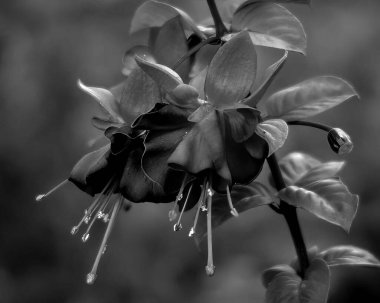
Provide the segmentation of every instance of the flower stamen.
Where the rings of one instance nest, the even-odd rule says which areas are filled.
[[[70,180],[66,179],[60,183],[52,188],[52,189],[47,192],[48,193],[39,194],[35,197],[35,201],[39,202],[43,199],[47,197],[54,192],[63,186],[68,183],[68,181]]]
[[[107,244],[108,239],[114,225],[115,219],[118,212],[122,203],[122,199],[121,195],[117,200],[112,207],[112,211],[109,222],[108,224],[104,235],[99,249],[97,255],[90,273],[87,274],[86,279],[86,283],[90,285],[94,283],[97,276],[97,269],[102,256],[106,250]]]
[[[239,214],[236,209],[233,205],[230,191],[229,186],[228,184],[226,187],[227,194],[227,198],[230,210],[231,215],[238,218]]]
[[[183,197],[183,191],[187,182],[188,178],[188,175],[186,174],[182,183],[174,204],[172,209],[170,210],[168,214],[169,220],[171,222],[175,220],[177,218],[178,214],[177,209],[178,203]]]
[[[212,190],[210,185],[208,183],[207,188],[207,236],[208,256],[207,264],[205,268],[206,272],[206,274],[210,277],[214,275],[215,267],[213,263],[213,257],[212,236],[212,202],[213,190]]]
[[[205,195],[205,191],[203,190],[200,195],[199,199],[197,203],[198,206],[197,209],[195,216],[193,225],[190,230],[188,236],[192,238],[195,233],[198,220],[201,208],[204,202]],[[203,188],[205,188],[204,186]]]
[[[190,187],[187,194],[186,199],[184,203],[180,214],[177,223],[173,226],[174,230],[174,231],[178,231],[182,229],[181,220],[185,209],[191,192],[193,186],[193,182],[190,186]]]

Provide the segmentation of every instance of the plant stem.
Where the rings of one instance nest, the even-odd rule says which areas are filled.
[[[214,0],[207,0],[208,5],[214,21],[216,32],[216,37],[221,38],[224,34],[228,32],[222,20]]]
[[[296,125],[307,126],[319,129],[327,132],[331,131],[332,127],[324,124],[314,122],[304,121],[290,121],[286,123],[289,125]]]
[[[187,59],[198,51],[204,46],[208,44],[212,43],[219,40],[219,38],[215,37],[210,37],[202,41],[192,48],[184,55],[177,61],[173,67],[173,70],[175,70]]]
[[[309,267],[309,261],[306,246],[303,237],[302,232],[297,215],[296,209],[294,206],[290,205],[283,201],[280,201],[280,208],[281,212],[285,219],[287,223],[294,243],[298,258],[300,266],[300,270],[299,275],[304,279],[306,269]],[[274,179],[277,190],[280,190],[286,187],[276,156],[273,154],[267,158],[267,161]]]

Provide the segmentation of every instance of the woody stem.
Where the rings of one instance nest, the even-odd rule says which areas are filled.
[[[298,219],[296,209],[294,206],[290,205],[283,201],[280,201],[280,209],[281,213],[284,217],[287,223],[294,243],[300,266],[300,271],[299,273],[302,278],[305,276],[306,269],[309,267],[309,261],[306,247],[302,233],[301,227]],[[274,179],[277,190],[281,191],[280,190],[286,187],[276,156],[273,153],[267,160],[269,166]]]
[[[224,34],[228,32],[222,20],[214,0],[207,0],[207,1],[212,17],[214,21],[216,32],[216,37],[221,38]]]

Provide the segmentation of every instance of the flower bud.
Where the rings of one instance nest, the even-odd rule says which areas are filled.
[[[353,148],[353,144],[349,135],[341,129],[337,128],[334,128],[329,131],[328,136],[328,141],[332,150],[336,153],[340,155],[349,153],[351,152]]]
[[[196,88],[186,84],[180,84],[172,91],[170,95],[175,103],[179,106],[182,107],[190,107],[199,106],[200,104],[198,100],[199,94]]]

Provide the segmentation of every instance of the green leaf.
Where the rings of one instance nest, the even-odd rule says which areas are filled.
[[[251,95],[242,101],[243,102],[248,105],[252,107],[254,107],[258,104],[269,87],[275,78],[275,77],[284,65],[286,61],[288,54],[286,50],[282,58],[270,66],[266,69],[262,83]]]
[[[280,119],[270,119],[258,124],[256,128],[256,133],[261,137],[268,143],[269,147],[269,152],[268,157],[275,152],[281,147],[282,147],[287,137],[288,133],[288,127],[286,122]]]
[[[159,102],[160,98],[160,93],[159,89],[157,85],[141,68],[137,67],[137,68],[133,70],[125,82],[123,88],[120,101],[121,114],[125,122],[131,123],[140,115],[148,111],[153,107],[155,103]]]
[[[336,246],[328,249],[319,253],[318,257],[323,259],[329,266],[360,266],[380,268],[380,261],[373,255],[369,252],[361,248],[353,246]]]
[[[256,182],[246,186],[236,184],[231,192],[232,203],[236,210],[240,213],[256,207],[271,204],[273,199],[265,185]],[[227,196],[222,194],[217,194],[213,197],[212,212],[212,228],[215,228],[219,226],[229,219],[233,217],[228,203]],[[195,240],[198,245],[207,234],[207,225],[206,214],[201,214],[198,220],[195,232]]]
[[[262,273],[262,282],[265,288],[268,288],[269,283],[272,282],[277,275],[281,273],[286,273],[290,276],[296,275],[296,271],[290,266],[286,264],[280,264],[282,265],[277,265],[270,268],[266,270]]]
[[[283,118],[285,121],[303,119],[318,114],[338,105],[343,102],[353,97],[358,95],[352,86],[344,80],[340,78],[332,76],[320,76],[302,82],[298,84],[282,90],[269,97],[264,104],[268,115],[271,117]]]
[[[323,163],[312,168],[297,180],[296,185],[301,187],[316,181],[319,181],[324,179],[336,177],[338,173],[343,167],[345,163],[344,161],[333,161],[329,162]]]
[[[159,87],[169,93],[175,89],[178,85],[183,84],[181,77],[174,71],[168,67],[163,65],[150,62],[143,59],[139,57],[136,57],[136,61],[139,66],[156,82]]]
[[[306,154],[298,152],[292,152],[284,157],[279,161],[279,165],[286,185],[293,185],[304,175],[311,169],[321,164],[320,161]]]
[[[137,8],[131,22],[130,33],[136,32],[145,28],[156,27],[160,27],[167,21],[177,16],[181,16],[183,25],[186,29],[191,31],[197,34],[200,38],[205,38],[204,34],[200,31],[195,23],[192,19],[187,13],[182,10],[168,4],[156,1],[147,1]]]
[[[137,64],[134,57],[138,56],[145,59],[146,60],[151,62],[155,62],[155,60],[149,47],[142,45],[137,45],[127,50],[124,55],[122,60],[123,64],[122,72],[124,76],[129,76],[133,69],[137,68]]]
[[[80,89],[93,97],[98,103],[101,107],[101,108],[106,115],[111,117],[114,120],[121,123],[124,122],[123,119],[119,113],[119,105],[115,99],[112,93],[106,89],[97,87],[89,87],[85,85],[80,81],[82,80],[78,80],[78,85]]]
[[[267,303],[325,303],[327,300],[330,283],[330,273],[327,265],[322,259],[315,259],[305,273],[305,278],[302,280],[295,272],[292,268],[286,265],[280,265],[272,268],[264,272],[263,278],[263,282],[267,287],[267,291],[265,301]]]
[[[218,2],[222,4],[219,6],[219,10],[223,20],[226,22],[230,22],[232,20],[233,14],[237,9],[240,9],[246,5],[248,5],[255,2],[266,2],[285,3],[306,4],[310,4],[312,0],[247,0],[249,1],[243,0],[221,0]]]
[[[217,51],[209,66],[205,82],[205,93],[208,100],[213,105],[218,106],[233,105],[247,96],[253,84],[256,77],[257,67],[257,57],[254,45],[252,43],[247,32],[243,32],[235,36]]]
[[[249,30],[252,41],[255,45],[259,45],[298,52],[305,54],[306,52],[306,34],[300,21],[290,11],[278,4],[262,2],[250,1],[250,2],[242,5],[234,14],[232,22],[232,31]]]
[[[278,197],[289,204],[303,209],[326,221],[339,226],[348,232],[357,211],[359,201],[359,197],[350,193],[347,187],[338,179],[326,179],[308,184],[302,187],[294,186],[289,186],[278,192]]]
[[[305,276],[305,278],[302,282],[300,286],[300,292],[299,297],[300,303],[323,303],[327,302],[330,284],[330,273],[329,269],[327,265],[323,260],[319,259],[315,259],[307,270]]]

